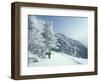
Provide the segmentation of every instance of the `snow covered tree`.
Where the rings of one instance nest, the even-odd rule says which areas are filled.
[[[39,28],[41,27],[37,27],[41,24],[40,23],[35,16],[28,16],[28,48],[29,52],[33,53],[32,54],[37,56],[40,57],[44,58],[45,56],[44,52],[45,48],[44,47],[45,45],[43,41],[44,41],[44,39],[42,35],[40,34],[43,32],[38,29]]]
[[[50,56],[52,48],[56,47],[56,40],[57,42],[55,35],[54,37],[53,26],[52,22],[46,21],[46,23],[44,25],[43,33],[42,34],[45,40],[44,42],[45,44],[46,51],[49,56],[50,59]]]
[[[74,50],[72,55],[75,57],[77,57],[81,58],[81,57],[78,52],[79,50],[75,45],[73,48]]]

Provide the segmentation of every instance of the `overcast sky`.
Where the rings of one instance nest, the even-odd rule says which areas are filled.
[[[88,18],[86,17],[76,17],[62,16],[37,16],[36,15],[37,19],[46,21],[44,20],[46,20],[54,22],[53,23],[54,28],[53,29],[55,33],[61,33],[71,38],[79,41],[85,45],[86,46],[87,46],[88,36]]]

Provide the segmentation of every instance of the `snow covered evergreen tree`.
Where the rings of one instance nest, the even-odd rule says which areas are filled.
[[[45,57],[44,50],[45,50],[44,45],[45,47],[44,41],[43,43],[44,39],[42,35],[40,34],[43,32],[38,29],[39,28],[41,27],[37,27],[41,24],[40,23],[35,16],[28,16],[28,26],[29,24],[28,29],[28,48],[29,52],[30,52],[34,55],[35,55],[41,58],[42,56],[42,58]]]
[[[45,39],[44,44],[45,42],[45,48],[47,53],[48,53],[50,59],[50,55],[52,48],[56,47],[56,36],[55,38],[53,30],[53,26],[52,22],[46,21],[46,23],[44,25],[43,33],[42,34]]]
[[[81,58],[81,57],[78,52],[79,49],[75,46],[73,47],[74,49],[74,51],[72,55],[75,57],[77,57]]]

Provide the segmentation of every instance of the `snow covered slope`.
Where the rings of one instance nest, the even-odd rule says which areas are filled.
[[[87,59],[85,59],[69,56],[71,55],[67,55],[63,53],[60,53],[52,51],[51,58],[52,59],[47,58],[45,59],[41,59],[37,62],[29,63],[29,66],[61,66],[64,65],[62,66],[67,65],[78,65],[87,64]]]
[[[58,48],[57,49],[53,49],[58,52],[62,52],[68,55],[73,55],[71,56],[79,57],[83,58],[88,59],[88,50],[83,44],[78,41],[75,40],[68,37],[63,34],[59,33],[56,33],[55,35],[57,39],[57,44]]]

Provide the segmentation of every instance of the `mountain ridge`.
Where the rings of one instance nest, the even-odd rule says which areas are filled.
[[[55,36],[57,39],[57,45],[56,43],[57,47],[58,48],[52,49],[58,52],[62,52],[66,54],[72,55],[73,56],[87,59],[88,57],[88,52],[86,47],[80,42],[76,40],[72,39],[68,37],[63,34],[59,33],[56,33]]]

